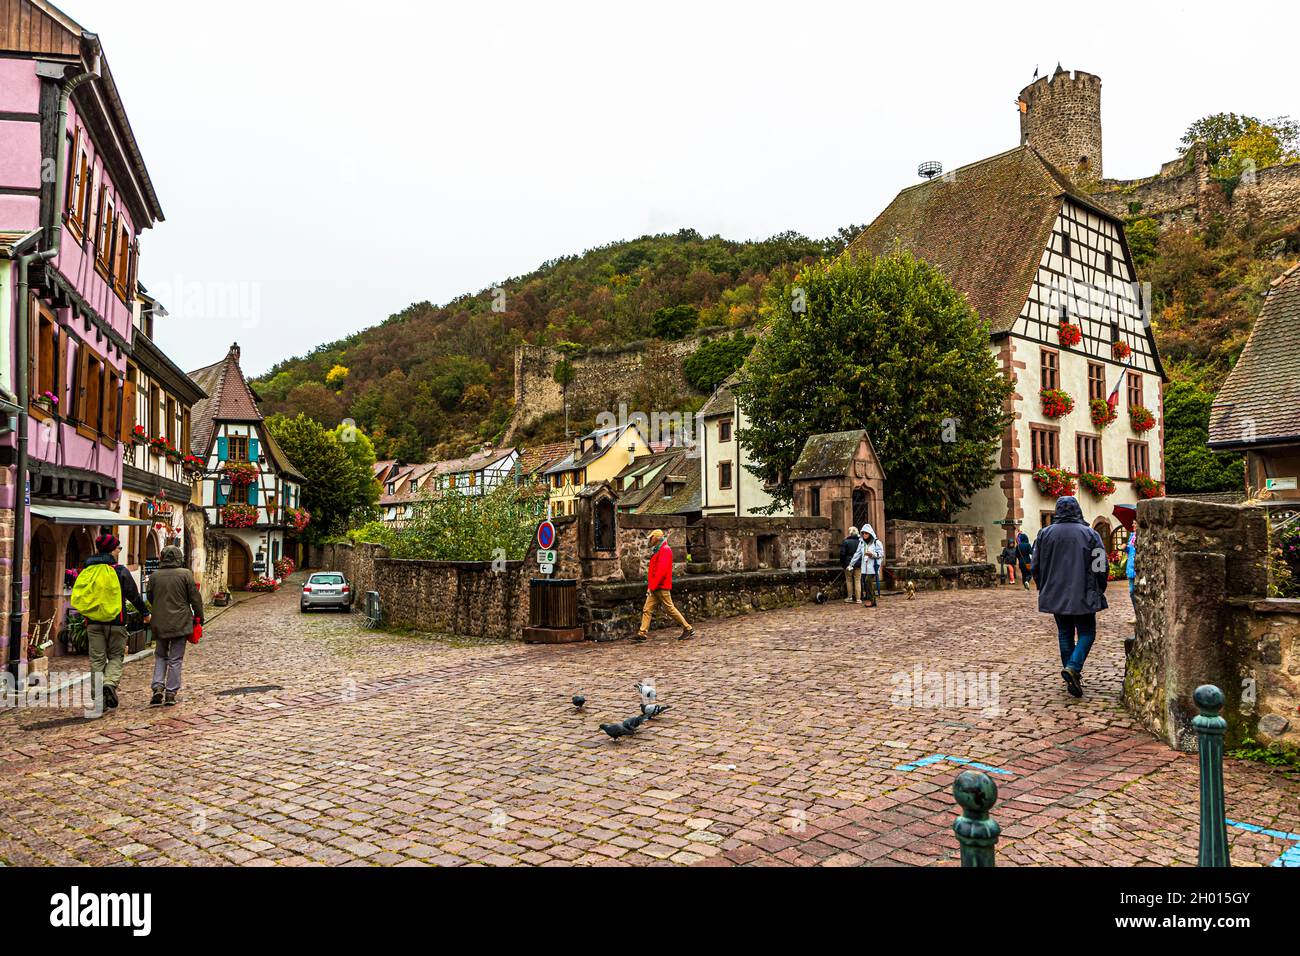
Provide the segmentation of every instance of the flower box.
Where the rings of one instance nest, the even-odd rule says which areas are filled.
[[[1061,345],[1067,347],[1075,346],[1081,342],[1082,338],[1082,331],[1080,326],[1063,320],[1059,325],[1058,330],[1058,340]]]
[[[1076,488],[1073,475],[1064,469],[1044,467],[1033,470],[1032,477],[1042,493],[1057,498],[1074,494]]]
[[[1131,406],[1129,409],[1129,416],[1132,429],[1139,434],[1144,433],[1152,429],[1155,425],[1155,421],[1153,413],[1143,406]]]
[[[1089,404],[1090,416],[1093,426],[1099,429],[1103,429],[1114,422],[1118,416],[1117,409],[1109,404],[1105,399],[1092,399]]]
[[[1115,341],[1112,346],[1112,354],[1115,359],[1122,361],[1128,359],[1132,352],[1132,350],[1128,343],[1123,341]]]
[[[238,503],[232,503],[222,507],[220,513],[223,525],[232,528],[250,528],[256,525],[258,514],[258,509],[250,505]]]
[[[1070,413],[1074,407],[1074,400],[1069,394],[1059,389],[1043,389],[1040,393],[1043,413],[1047,418],[1056,419]]]
[[[1161,483],[1152,478],[1148,473],[1137,473],[1132,480],[1139,499],[1147,500],[1162,496],[1162,488]]]
[[[1101,498],[1107,497],[1115,492],[1116,488],[1115,482],[1107,476],[1099,473],[1083,472],[1078,475],[1079,484],[1087,489],[1095,496]]]
[[[258,467],[249,462],[235,462],[227,461],[221,465],[220,471],[222,475],[230,480],[233,485],[241,486],[249,485],[257,481],[259,474]]]
[[[149,438],[146,431],[142,425],[135,425],[132,431],[131,437],[133,444],[144,445],[149,443]]]

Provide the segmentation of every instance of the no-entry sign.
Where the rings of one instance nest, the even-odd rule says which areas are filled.
[[[545,520],[539,524],[537,531],[536,538],[539,550],[550,550],[554,545],[556,538],[556,532],[554,524],[549,520]]]

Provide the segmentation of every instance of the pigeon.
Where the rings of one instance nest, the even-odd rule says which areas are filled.
[[[669,709],[671,705],[641,704],[641,714],[647,720],[651,720],[663,714]]]
[[[626,719],[620,723],[608,723],[600,725],[600,729],[613,739],[634,734],[639,728],[644,719],[640,716],[635,716]]]
[[[644,703],[653,703],[656,699],[656,690],[653,685],[642,682],[637,682],[634,687],[640,695]]]
[[[580,695],[574,695],[571,700],[575,709],[581,710],[585,704],[586,698]]]

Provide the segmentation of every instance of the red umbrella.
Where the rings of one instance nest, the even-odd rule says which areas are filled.
[[[1128,504],[1116,504],[1113,509],[1113,516],[1117,518],[1123,527],[1130,532],[1134,531],[1136,515],[1136,506]]]

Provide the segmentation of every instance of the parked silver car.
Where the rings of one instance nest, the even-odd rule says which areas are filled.
[[[352,603],[352,593],[350,585],[345,576],[339,572],[317,572],[311,574],[303,586],[300,601],[300,609],[303,613],[313,608],[332,608],[349,610]]]

